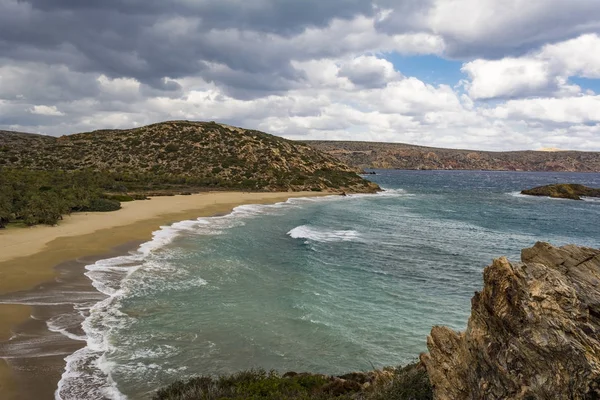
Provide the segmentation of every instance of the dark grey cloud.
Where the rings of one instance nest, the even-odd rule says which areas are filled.
[[[111,0],[99,2],[60,0],[0,0],[0,52],[5,57],[20,61],[34,61],[52,64],[66,64],[75,71],[101,73],[111,77],[132,77],[159,90],[170,91],[179,89],[171,83],[165,87],[165,77],[174,79],[189,76],[201,76],[208,71],[206,63],[222,64],[239,73],[233,78],[262,74],[263,78],[244,83],[239,89],[248,90],[244,86],[258,86],[258,82],[273,82],[299,79],[298,74],[290,64],[294,49],[271,51],[269,34],[287,39],[309,28],[326,26],[334,19],[351,19],[358,15],[371,15],[375,11],[368,0],[313,0],[206,1],[177,0],[173,1]],[[232,86],[234,91],[241,82],[226,82],[207,72],[206,77],[223,86]],[[269,91],[272,85],[267,85],[258,89]],[[236,37],[235,32],[243,34]]]
[[[333,18],[350,19],[358,15],[371,15],[375,12],[372,3],[364,0],[332,0],[328,1],[314,0],[256,0],[252,1],[236,0],[211,1],[175,0],[168,1],[154,0],[107,0],[99,2],[93,2],[73,0],[28,0],[34,9],[46,12],[72,12],[78,15],[95,14],[107,11],[121,15],[154,17],[168,15],[178,15],[201,19],[206,30],[213,29],[224,29],[235,27],[239,29],[289,35],[297,34],[307,27],[325,27]]]
[[[64,66],[33,63],[15,63],[10,60],[0,58],[0,100],[11,100],[24,101],[36,104],[50,104],[82,98],[99,96],[101,92],[95,75],[73,72]]]

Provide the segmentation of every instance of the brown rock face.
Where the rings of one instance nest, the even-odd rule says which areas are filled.
[[[570,245],[558,248],[542,242],[521,252],[522,263],[511,264],[505,257],[496,260],[484,270],[484,289],[473,296],[471,316],[465,333],[457,333],[445,327],[433,327],[427,342],[430,353],[421,355],[421,361],[425,364],[437,399],[465,400],[480,399],[600,399],[600,250]]]

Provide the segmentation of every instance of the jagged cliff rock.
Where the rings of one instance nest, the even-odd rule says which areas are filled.
[[[558,248],[545,243],[537,243],[534,247],[522,250],[521,263],[510,263],[505,257],[496,260],[484,270],[484,289],[473,297],[471,315],[465,333],[457,333],[445,327],[434,327],[427,341],[430,353],[421,355],[421,361],[425,363],[437,400],[507,399],[600,399],[600,250],[570,245]]]

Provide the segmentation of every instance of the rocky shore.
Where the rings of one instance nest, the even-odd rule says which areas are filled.
[[[468,400],[475,399],[599,399],[600,393],[600,250],[570,245],[558,248],[542,242],[522,251],[520,263],[511,263],[505,257],[496,260],[484,270],[484,288],[473,297],[471,314],[466,331],[461,334],[444,327],[434,327],[428,339],[429,354],[423,354],[420,359],[426,367],[436,399]]]

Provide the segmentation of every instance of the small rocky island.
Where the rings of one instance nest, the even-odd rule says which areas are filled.
[[[549,185],[541,186],[530,189],[521,191],[521,194],[527,195],[569,199],[576,200],[581,200],[581,197],[600,197],[600,189],[591,188],[578,184],[553,184]]]

